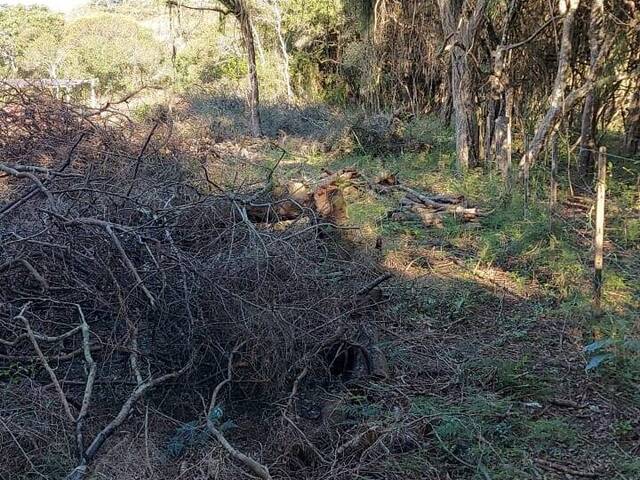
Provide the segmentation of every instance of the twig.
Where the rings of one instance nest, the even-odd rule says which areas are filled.
[[[24,171],[19,171],[3,163],[0,163],[0,171],[3,171],[17,178],[27,178],[31,180],[42,193],[46,196],[49,203],[54,204],[54,199],[50,192],[46,188],[40,180],[32,173]]]
[[[169,6],[188,9],[190,10],[203,11],[211,11],[219,13],[224,16],[225,16],[231,13],[231,11],[222,8],[211,6],[193,6],[172,0],[168,0],[167,5]]]
[[[114,432],[118,428],[123,424],[129,415],[133,407],[142,396],[149,390],[169,380],[176,378],[181,375],[191,366],[188,364],[179,371],[166,374],[138,386],[129,396],[114,419],[97,434],[82,456],[82,459],[78,466],[67,476],[65,480],[80,480],[84,478],[87,472],[88,466],[104,443]]]
[[[77,309],[81,320],[83,350],[86,364],[89,368],[89,372],[85,386],[81,408],[76,420],[76,439],[78,451],[81,456],[81,460],[85,460],[84,455],[84,450],[83,435],[82,431],[84,423],[90,404],[97,370],[97,366],[91,354],[90,337],[90,330],[85,318],[84,313],[80,305],[76,304]]]
[[[596,473],[579,470],[554,462],[541,459],[534,460],[542,467],[548,469],[559,471],[571,475],[578,476],[588,478],[597,478],[601,476]]]
[[[39,471],[35,466],[22,446],[17,439],[9,426],[7,426],[0,415],[0,422],[4,428],[9,434],[25,458],[25,459],[35,473],[39,476],[47,480],[48,477],[39,472]]]
[[[227,377],[216,386],[212,395],[207,414],[207,425],[209,429],[230,455],[248,467],[251,471],[264,480],[273,480],[267,467],[261,464],[232,446],[217,427],[215,425],[212,418],[212,414],[216,406],[217,397],[222,387],[231,381],[232,377],[232,367],[233,357],[246,342],[246,341],[240,343],[234,348],[229,356],[227,368]]]
[[[363,296],[365,295],[378,286],[382,283],[388,280],[394,276],[389,272],[388,272],[381,275],[368,284],[364,287],[359,290],[356,294],[356,296]]]
[[[152,137],[159,125],[159,122],[156,122],[149,133],[136,159],[134,174],[130,185],[128,191],[127,189],[126,197],[129,197],[134,186],[136,181],[140,164],[145,151],[147,147],[150,142]]]
[[[48,363],[47,359],[43,353],[33,332],[30,323],[24,314],[30,304],[26,303],[22,308],[19,314],[15,318],[22,321],[27,331],[27,334],[43,366],[47,372],[59,396],[64,409],[67,416],[72,423],[76,421],[66,396],[55,373]]]
[[[81,330],[82,326],[80,325],[60,335],[56,336],[48,336],[39,334],[34,332],[34,336],[38,341],[53,342],[57,342],[64,339],[69,337]],[[29,334],[25,333],[17,336],[12,340],[10,341],[0,338],[0,344],[7,346],[15,346],[21,340],[25,338],[29,338]]]
[[[288,398],[287,403],[284,409],[283,415],[286,416],[291,409],[301,381],[307,375],[308,371],[308,367],[306,365],[301,372],[296,378],[293,384],[291,392]]]
[[[155,307],[156,302],[155,298],[151,293],[146,287],[142,279],[138,273],[134,265],[126,253],[121,243],[118,238],[115,234],[110,224],[107,224],[103,226],[111,238],[122,258],[134,276],[138,284],[148,298],[150,303],[152,307]]]
[[[40,188],[36,186],[19,199],[9,204],[4,206],[0,211],[0,217],[5,215],[11,212],[11,211],[27,201],[31,198],[36,195]],[[66,161],[56,172],[63,172],[70,164],[72,160],[73,154],[83,139],[86,134],[82,133],[72,147],[67,155]]]

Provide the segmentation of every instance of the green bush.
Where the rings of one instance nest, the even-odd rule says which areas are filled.
[[[64,24],[62,15],[51,12],[43,7],[0,7],[0,75],[5,75],[19,77],[38,77],[55,75],[61,59],[58,52]]]
[[[194,85],[211,84],[225,79],[234,82],[241,80],[248,74],[248,68],[246,60],[240,50],[229,51],[229,46],[220,45],[222,38],[221,34],[212,25],[208,25],[203,28],[202,32],[191,40],[185,49],[178,53],[175,63],[177,78],[182,88]]]
[[[76,20],[66,25],[63,46],[65,53],[64,72],[68,77],[91,78],[98,78],[101,91],[111,93],[125,90],[160,80],[157,75],[163,59],[163,53],[160,45],[153,37],[151,31],[138,25],[135,21],[123,16],[110,14],[101,14]]]

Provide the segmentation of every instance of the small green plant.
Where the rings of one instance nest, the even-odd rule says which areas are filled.
[[[533,421],[527,423],[526,440],[531,445],[536,445],[540,447],[545,447],[551,444],[563,443],[567,444],[577,440],[577,435],[573,427],[564,420],[555,418],[549,419],[541,419]]]
[[[619,420],[612,424],[612,428],[613,434],[621,440],[627,440],[631,437],[635,430],[634,424],[629,420],[625,419],[623,420]]]
[[[610,363],[617,359],[623,359],[628,356],[635,357],[640,353],[640,340],[633,338],[605,338],[594,341],[583,348],[588,359],[585,370],[590,371],[597,369],[602,366]]]

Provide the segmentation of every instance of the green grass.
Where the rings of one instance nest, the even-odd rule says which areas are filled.
[[[593,380],[618,397],[640,404],[640,351],[627,345],[629,339],[638,339],[637,314],[640,307],[640,256],[640,221],[631,213],[638,203],[636,180],[639,165],[624,165],[636,174],[623,173],[617,164],[610,179],[607,213],[607,238],[614,248],[605,261],[605,293],[602,316],[594,316],[591,301],[592,284],[591,219],[588,209],[563,218],[551,214],[548,204],[548,167],[542,163],[533,170],[528,205],[518,184],[508,193],[499,177],[476,169],[459,178],[453,173],[454,147],[450,130],[431,119],[419,119],[404,126],[404,135],[433,145],[427,152],[379,156],[356,147],[337,157],[316,153],[310,157],[310,169],[354,167],[371,179],[384,172],[396,173],[402,183],[428,193],[464,195],[470,203],[488,213],[478,228],[470,229],[453,217],[446,217],[442,228],[426,228],[418,222],[390,220],[386,213],[397,205],[400,195],[375,196],[360,192],[348,198],[350,224],[361,227],[369,246],[374,235],[384,238],[383,254],[403,253],[426,272],[427,284],[407,282],[406,290],[400,288],[388,310],[408,335],[433,330],[436,338],[450,334],[450,325],[456,325],[460,336],[441,351],[434,345],[434,354],[451,368],[450,386],[459,396],[438,392],[410,396],[406,416],[399,420],[377,395],[353,395],[343,409],[353,425],[368,422],[392,426],[402,420],[423,418],[429,425],[418,450],[387,458],[389,471],[404,472],[407,478],[425,478],[445,464],[452,478],[505,480],[539,478],[535,457],[563,458],[570,452],[589,450],[583,439],[592,433],[588,424],[581,424],[571,417],[542,413],[537,404],[548,405],[572,380],[548,355],[558,354],[556,333],[545,336],[543,320],[570,329],[578,344],[564,344],[563,349],[578,349],[596,339],[611,338],[617,342],[607,350],[613,358],[589,374]],[[483,285],[469,272],[486,267],[499,270],[518,291],[536,294],[519,299],[516,306],[503,308],[500,292]],[[429,262],[411,249],[431,248],[436,240],[443,244],[443,255],[454,254],[468,266],[437,277],[429,274]],[[391,369],[408,373],[419,367],[412,347],[391,340],[382,346]],[[613,449],[610,454],[618,472],[632,479],[640,475],[640,462]],[[632,437],[637,426],[624,417],[612,423],[610,435],[623,442]],[[562,172],[560,201],[567,197],[566,172]]]
[[[433,462],[435,456],[441,457],[441,461],[451,461],[454,455],[468,464],[467,470],[473,470],[478,478],[486,478],[485,473],[490,473],[490,478],[534,478],[533,473],[526,473],[533,457],[542,453],[554,454],[555,450],[580,444],[579,432],[570,418],[534,418],[515,401],[494,394],[476,393],[465,398],[459,403],[448,402],[436,396],[421,396],[412,398],[410,415],[428,418],[432,429],[430,454],[423,458]],[[411,472],[425,469],[424,462],[421,466],[417,454],[399,462]]]
[[[541,161],[531,174],[529,201],[526,206],[520,185],[507,194],[498,174],[488,175],[480,169],[470,171],[461,178],[453,173],[454,148],[452,132],[434,119],[419,118],[404,126],[404,135],[431,144],[432,148],[426,152],[379,156],[354,148],[352,152],[335,159],[327,159],[327,164],[334,168],[353,166],[371,179],[383,172],[397,173],[402,182],[425,192],[463,194],[471,204],[491,213],[481,221],[481,228],[471,230],[452,217],[445,218],[443,228],[425,228],[418,222],[397,222],[385,218],[385,212],[392,208],[395,199],[359,198],[349,209],[351,224],[364,226],[373,235],[383,236],[388,249],[400,248],[408,242],[418,245],[435,237],[467,251],[472,247],[474,255],[466,261],[473,266],[492,266],[507,272],[513,281],[523,287],[533,281],[557,307],[547,315],[579,321],[589,337],[595,330],[598,334],[621,336],[637,335],[635,313],[640,307],[640,285],[637,281],[640,269],[637,252],[640,247],[640,220],[630,213],[639,208],[636,180],[640,171],[640,162],[612,162],[608,188],[607,225],[607,238],[615,247],[615,254],[607,257],[604,279],[605,316],[592,321],[591,300],[592,282],[591,219],[586,212],[573,218],[563,219],[551,215],[548,205],[548,167]],[[463,315],[476,309],[458,294],[446,308]],[[560,198],[564,198],[569,190],[566,172],[561,172]]]

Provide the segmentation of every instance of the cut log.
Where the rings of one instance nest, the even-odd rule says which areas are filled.
[[[347,221],[346,201],[344,200],[343,189],[348,186],[351,180],[359,176],[358,172],[353,169],[344,169],[337,172],[324,171],[327,175],[316,184],[315,189],[311,188],[303,182],[293,181],[273,187],[270,191],[270,198],[262,202],[252,202],[246,207],[248,219],[256,223],[270,223],[298,219],[308,208],[307,213],[313,210],[321,217],[337,224],[341,224]]]
[[[414,205],[409,206],[409,211],[415,214],[424,225],[429,227],[433,226],[437,228],[443,228],[443,219],[442,215],[432,211],[425,207],[416,204],[412,204]]]
[[[482,213],[475,207],[470,208],[460,205],[456,205],[448,203],[443,203],[437,202],[426,196],[409,188],[405,187],[403,189],[407,189],[407,195],[400,201],[410,205],[412,203],[428,207],[437,212],[444,212],[453,214],[465,218],[474,218],[481,217]]]

